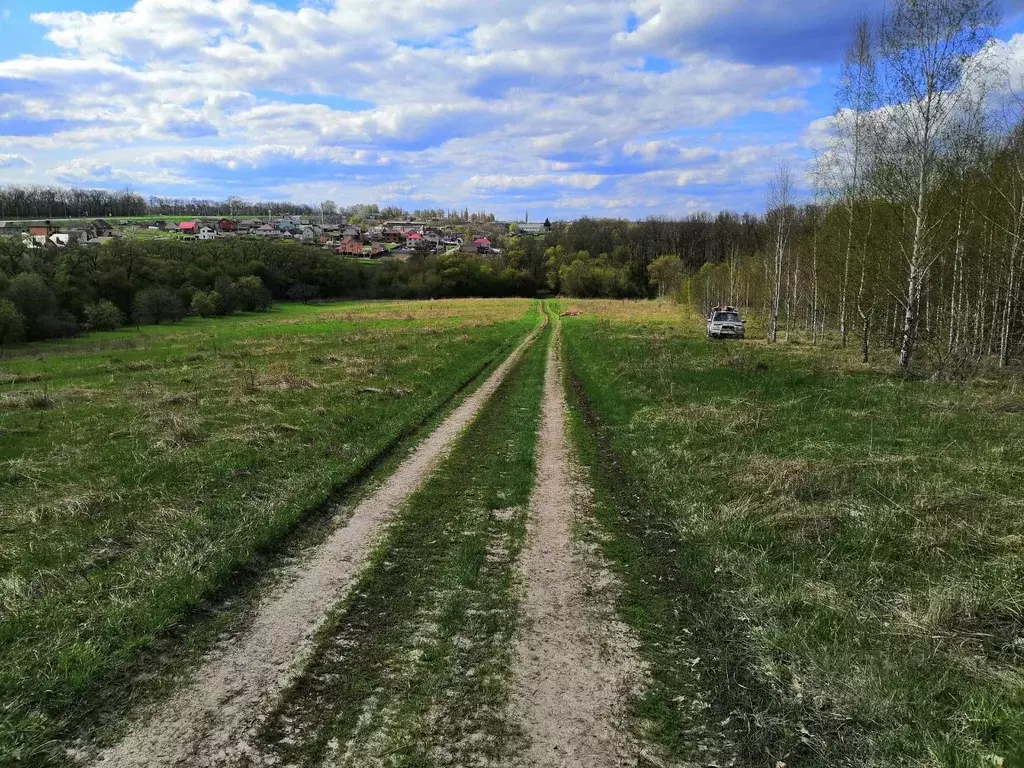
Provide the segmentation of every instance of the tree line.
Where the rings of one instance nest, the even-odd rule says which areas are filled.
[[[495,222],[494,213],[439,208],[409,211],[396,206],[379,206],[375,204],[358,204],[346,207],[329,200],[314,204],[279,201],[254,201],[235,196],[220,200],[192,197],[144,196],[130,189],[116,190],[72,188],[42,185],[1,185],[0,190],[0,221],[23,219],[49,220],[116,217],[125,218],[146,216],[245,217],[281,217],[291,215],[328,218],[332,221],[363,222],[372,216],[381,220],[438,220],[456,223],[476,223]]]
[[[17,238],[0,238],[0,347],[16,342],[71,336],[82,330],[112,330],[127,322],[145,324],[179,321],[188,314],[207,316],[268,309],[274,300],[309,301],[319,299],[400,299],[461,297],[534,296],[540,287],[529,273],[474,254],[454,253],[436,255],[406,263],[396,261],[366,264],[317,248],[286,241],[239,238],[203,242],[116,240],[99,247],[81,246],[29,249]]]
[[[543,240],[520,239],[509,246],[508,257],[552,290],[575,296],[639,297],[672,294],[704,314],[715,305],[730,304],[763,316],[769,342],[807,338],[812,344],[835,336],[843,346],[856,342],[866,362],[874,350],[891,350],[900,368],[907,371],[918,361],[932,368],[970,372],[988,358],[1003,368],[1024,357],[1024,306],[1021,275],[1024,264],[1024,98],[1018,95],[991,34],[1000,19],[993,0],[894,0],[886,17],[858,22],[843,62],[828,144],[815,159],[812,171],[813,199],[796,201],[797,174],[781,165],[767,193],[766,215],[698,215],[682,221],[629,222],[586,219],[558,226]]]
[[[874,345],[893,350],[901,370],[909,370],[918,359],[940,368],[971,371],[987,357],[1004,367],[1021,358],[1024,328],[1020,298],[1020,267],[1024,220],[1024,103],[1016,95],[991,34],[999,19],[993,0],[897,0],[883,19],[858,23],[843,62],[830,143],[815,162],[816,203],[800,208],[792,202],[793,178],[788,168],[780,168],[768,196],[770,247],[753,263],[730,262],[706,273],[695,288],[703,298],[723,289],[730,298],[753,302],[767,315],[769,342],[800,329],[816,341],[829,327],[836,330],[843,346],[856,339],[866,362]]]

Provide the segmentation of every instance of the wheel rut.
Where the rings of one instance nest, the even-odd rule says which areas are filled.
[[[102,752],[92,764],[100,768],[187,766],[196,767],[232,765],[259,757],[251,742],[278,695],[301,668],[312,640],[333,605],[341,601],[366,566],[384,531],[404,504],[442,460],[538,334],[539,328],[515,349],[478,390],[464,400],[379,488],[358,504],[347,523],[314,550],[257,609],[254,621],[245,631],[214,651],[184,686],[156,707],[149,717],[136,724],[120,742]]]
[[[573,533],[584,505],[584,492],[569,453],[566,436],[566,407],[559,350],[560,324],[555,327],[548,355],[538,450],[537,477],[521,564],[523,624],[517,644],[512,710],[526,734],[528,744],[516,764],[533,768],[601,768],[636,764],[642,752],[629,731],[626,706],[643,681],[643,669],[636,655],[636,644],[625,625],[618,621],[609,602],[591,594],[594,580],[611,578],[577,542]]]

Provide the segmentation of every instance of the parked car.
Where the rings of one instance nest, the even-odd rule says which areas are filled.
[[[714,307],[709,315],[707,322],[707,337],[713,339],[730,338],[745,339],[745,324],[736,307]]]

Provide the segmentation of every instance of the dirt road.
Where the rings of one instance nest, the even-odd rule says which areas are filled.
[[[525,729],[529,745],[519,764],[533,768],[601,768],[636,764],[638,748],[627,732],[625,705],[643,676],[628,631],[616,620],[608,602],[588,595],[584,585],[599,577],[572,535],[583,490],[576,484],[566,442],[566,408],[559,351],[560,328],[556,327],[549,350],[538,451],[537,479],[531,504],[531,517],[521,563],[524,620],[517,649],[517,665],[513,710]]]
[[[301,665],[312,638],[331,607],[341,601],[366,564],[385,527],[446,454],[536,336],[535,332],[407,458],[387,481],[356,507],[348,522],[308,556],[289,578],[258,607],[256,618],[244,634],[219,647],[197,671],[192,680],[135,727],[119,743],[103,752],[94,765],[107,768],[226,765],[254,752],[249,741],[281,689]]]

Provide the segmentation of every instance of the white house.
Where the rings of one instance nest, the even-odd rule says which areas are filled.
[[[204,226],[199,229],[198,238],[200,241],[209,240],[214,240],[216,237],[216,230],[208,226]]]

